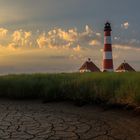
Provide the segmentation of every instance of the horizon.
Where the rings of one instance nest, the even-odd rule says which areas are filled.
[[[140,71],[140,33],[139,24],[140,26],[139,11],[139,7],[140,1],[136,0],[132,2],[131,0],[123,1],[108,0],[107,2],[103,2],[100,0],[89,0],[85,1],[77,0],[78,1],[70,0],[39,0],[41,1],[33,0],[24,0],[24,2],[21,0],[0,0],[1,2],[0,9],[1,7],[0,34],[0,74],[21,73],[36,73],[45,72],[49,73],[70,72],[76,72],[85,61],[89,58],[102,70],[102,64],[104,41],[104,25],[106,21],[111,22],[112,28],[112,33],[114,70],[125,60],[137,71]]]

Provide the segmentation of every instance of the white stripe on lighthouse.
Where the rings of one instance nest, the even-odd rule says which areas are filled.
[[[103,55],[103,59],[112,59],[112,52],[107,51],[109,52],[104,52]]]
[[[111,37],[112,36],[105,36],[104,39],[104,44],[112,44]]]

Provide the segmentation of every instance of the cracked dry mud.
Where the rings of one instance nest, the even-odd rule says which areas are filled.
[[[124,111],[120,111],[106,110],[106,111],[98,107],[92,106],[85,106],[81,108],[77,107],[72,104],[68,103],[53,103],[43,104],[39,101],[18,101],[0,100],[0,140],[79,140],[77,139],[86,140],[140,140],[140,120],[139,116],[135,116],[128,112]]]

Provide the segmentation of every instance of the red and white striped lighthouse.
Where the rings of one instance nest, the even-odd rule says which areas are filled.
[[[106,72],[104,71],[109,72],[113,72],[113,64],[112,51],[112,47],[111,34],[111,30],[112,32],[111,26],[109,22],[108,21],[105,25],[104,30],[104,43],[103,58],[103,71]]]

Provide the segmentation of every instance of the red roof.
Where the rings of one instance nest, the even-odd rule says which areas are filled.
[[[116,69],[117,71],[121,70],[130,71],[134,71],[136,70],[132,68],[129,64],[124,62],[125,63],[123,63]]]
[[[84,63],[79,70],[88,70],[92,72],[100,72],[100,70],[90,59]]]

